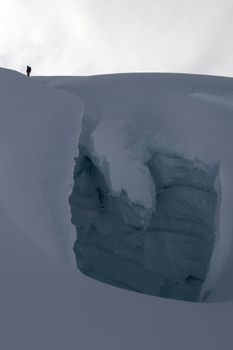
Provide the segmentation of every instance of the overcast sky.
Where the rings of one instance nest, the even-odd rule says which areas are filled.
[[[2,0],[0,7],[0,66],[18,70],[24,73],[26,65],[31,65],[35,75],[86,75],[116,72],[149,71],[202,73],[207,74],[233,76],[233,0]]]

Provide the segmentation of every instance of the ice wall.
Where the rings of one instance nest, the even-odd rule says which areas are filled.
[[[77,231],[77,239],[74,247],[78,268],[87,275],[116,286],[163,297],[194,301],[198,300],[202,286],[207,274],[217,232],[216,217],[218,217],[218,208],[219,194],[216,184],[218,180],[218,163],[205,161],[197,158],[190,158],[181,152],[158,146],[147,152],[147,156],[141,154],[136,157],[134,148],[134,157],[128,158],[128,162],[139,158],[144,159],[145,163],[141,165],[149,171],[144,173],[145,181],[140,187],[149,186],[148,175],[149,173],[156,189],[150,194],[155,197],[149,203],[153,203],[153,208],[147,207],[148,202],[144,200],[146,191],[139,191],[137,198],[132,198],[127,190],[128,183],[133,180],[133,171],[128,177],[128,182],[122,179],[124,169],[119,167],[122,163],[124,148],[121,148],[121,154],[117,170],[122,183],[126,186],[115,192],[111,179],[111,163],[117,161],[116,155],[112,160],[110,153],[105,152],[104,163],[100,161],[100,149],[97,150],[96,135],[90,127],[90,121],[86,118],[84,122],[83,133],[80,138],[79,157],[76,161],[74,176],[74,188],[70,200],[72,215],[72,221]],[[136,174],[138,170],[138,162],[130,163]],[[118,134],[117,142],[122,143]],[[142,201],[138,200],[141,193]],[[145,222],[146,217],[145,213],[149,213]],[[135,147],[131,144],[131,150]]]

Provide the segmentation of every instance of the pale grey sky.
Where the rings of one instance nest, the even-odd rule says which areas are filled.
[[[144,71],[183,72],[233,76],[233,0],[60,0],[2,0],[0,7],[0,66],[17,70],[24,72],[27,64],[32,66],[34,75],[83,75],[122,72]]]

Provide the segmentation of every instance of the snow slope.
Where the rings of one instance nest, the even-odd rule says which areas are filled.
[[[69,213],[70,209],[67,200],[72,182],[72,175],[74,163],[74,157],[78,154],[76,145],[79,137],[83,106],[81,101],[69,94],[56,90],[52,90],[37,84],[23,75],[10,71],[1,69],[0,94],[1,107],[0,130],[0,149],[1,159],[0,190],[1,194],[0,203],[7,211],[20,228],[44,248],[66,259],[70,259],[70,245],[66,228],[70,219]]]
[[[14,72],[0,70],[1,146],[1,181],[8,186],[1,185],[0,220],[1,224],[0,247],[0,348],[6,350],[16,349],[21,350],[52,350],[90,349],[94,348],[109,349],[146,349],[157,348],[161,350],[173,349],[178,350],[232,349],[233,298],[232,265],[228,264],[220,288],[217,286],[212,296],[213,300],[228,298],[228,302],[198,303],[181,302],[149,296],[120,289],[87,278],[77,270],[72,269],[61,261],[55,232],[52,228],[60,218],[64,228],[62,232],[67,240],[72,226],[66,219],[71,215],[66,211],[59,217],[56,205],[61,201],[69,209],[64,202],[68,197],[66,183],[71,181],[72,173],[73,157],[77,156],[76,141],[78,139],[80,120],[82,116],[82,102],[72,94],[47,88]],[[230,154],[227,130],[221,136],[221,122],[218,126],[219,139],[226,151],[226,160]],[[221,110],[213,109],[213,117],[224,112],[224,118],[229,117],[229,135],[231,115],[229,108],[221,105]],[[84,92],[89,78],[75,78],[75,91],[81,83]],[[229,92],[232,84],[230,79],[220,80],[219,84]],[[212,87],[218,84],[216,78],[187,77],[192,81],[211,78]],[[56,213],[56,219],[51,226],[51,213]],[[62,177],[59,183],[54,174],[58,175],[57,170]],[[96,95],[89,86],[89,97]],[[47,193],[53,206],[48,206]],[[49,157],[42,157],[45,151],[49,153]],[[34,186],[30,186],[30,178],[34,180]],[[230,168],[225,168],[226,181],[228,172]],[[42,188],[40,179],[46,179]],[[56,192],[59,197],[49,197]],[[221,178],[224,186],[229,184]],[[69,133],[68,138],[64,137],[64,133]],[[164,81],[160,75],[160,84]],[[80,96],[83,90],[79,87]],[[207,111],[211,108],[208,104]],[[52,128],[50,123],[53,119]]]
[[[216,237],[216,244],[207,282],[202,294],[213,288],[216,282],[220,277],[232,246],[233,221],[231,211],[233,200],[233,189],[231,185],[231,180],[233,175],[232,146],[233,121],[232,116],[232,106],[229,102],[232,96],[233,86],[233,80],[228,78],[174,74],[123,74],[91,77],[73,77],[39,78],[39,80],[48,86],[66,90],[82,98],[85,106],[83,126],[80,142],[83,151],[88,154],[103,176],[110,191],[118,197],[122,189],[125,190],[130,201],[140,205],[138,215],[133,215],[134,219],[143,216],[143,223],[148,224],[148,216],[156,207],[154,196],[156,189],[156,181],[151,181],[151,177],[145,164],[154,152],[173,152],[180,157],[193,163],[193,169],[200,167],[200,162],[207,169],[214,169],[207,175],[215,179],[211,192],[217,192],[218,197],[211,225]],[[197,202],[197,207],[204,213],[214,202],[213,197],[208,200],[204,197]],[[185,196],[191,198],[186,205],[188,212],[193,199],[193,194],[189,191]],[[203,276],[197,273],[193,274],[202,280]],[[178,271],[184,276],[188,277],[187,272]],[[175,200],[184,203],[184,197]],[[200,177],[194,181],[207,181]],[[169,179],[164,185],[168,185],[173,180]],[[197,243],[196,252],[201,250]],[[103,220],[101,215],[96,221]],[[169,172],[174,172],[175,168],[171,168]],[[210,183],[214,180],[209,180],[209,190],[211,187]],[[194,166],[196,159],[199,165]],[[204,216],[212,217],[205,212]],[[206,208],[202,207],[206,201]],[[184,254],[190,254],[190,250]],[[188,183],[189,187],[194,184]],[[198,260],[202,259],[200,254]]]

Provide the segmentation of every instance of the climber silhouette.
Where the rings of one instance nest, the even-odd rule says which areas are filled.
[[[29,67],[28,65],[26,70],[27,76],[30,76],[30,74],[32,70],[30,66]]]

